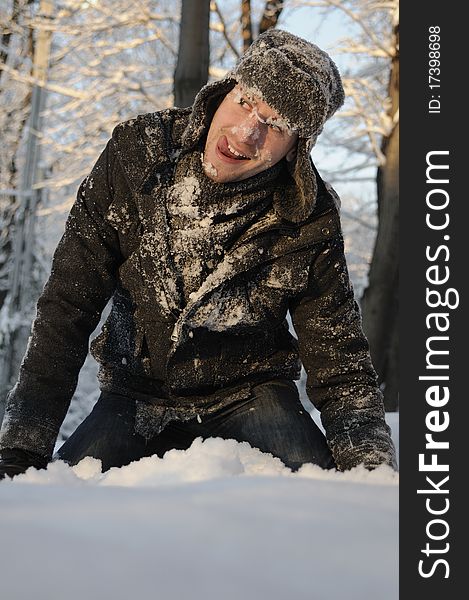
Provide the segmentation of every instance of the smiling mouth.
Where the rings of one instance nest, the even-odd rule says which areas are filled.
[[[243,154],[234,148],[227,140],[226,136],[222,136],[219,140],[217,144],[217,149],[219,154],[224,158],[229,160],[229,162],[236,162],[246,160],[251,160],[250,157]]]

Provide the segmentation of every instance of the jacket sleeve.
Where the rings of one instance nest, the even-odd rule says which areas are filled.
[[[27,349],[20,370],[18,381],[8,396],[6,410],[0,434],[0,449],[17,448],[51,457],[56,439],[77,384],[79,373],[87,354],[89,337],[98,324],[103,310],[115,288],[117,272],[121,259],[117,234],[104,217],[112,200],[115,170],[119,167],[111,140],[99,158],[91,173],[82,183],[66,223],[65,231],[54,254],[50,276],[37,303],[37,311]]]
[[[290,308],[293,322],[298,338],[301,359],[307,374],[307,392],[312,402],[320,412],[327,440],[339,470],[347,470],[362,463],[369,469],[384,463],[396,468],[395,450],[385,418],[382,394],[377,384],[377,377],[371,362],[368,343],[362,330],[359,308],[355,300],[346,265],[342,236],[338,235],[326,243],[310,268],[308,291],[301,298],[297,298]]]

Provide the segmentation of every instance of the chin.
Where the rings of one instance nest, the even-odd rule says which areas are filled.
[[[241,181],[250,177],[252,175],[243,173],[239,174],[240,173],[233,174],[227,173],[219,176],[217,180],[218,182],[223,183],[236,182]]]
[[[224,165],[219,165],[212,163],[218,173],[214,176],[209,176],[212,180],[218,183],[227,183],[236,181],[240,180],[244,177],[240,174],[233,172],[229,172]]]

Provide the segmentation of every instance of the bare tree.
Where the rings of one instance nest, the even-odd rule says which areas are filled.
[[[209,64],[212,64],[212,72],[217,72],[214,66],[218,59],[214,56],[210,62],[209,39],[209,33],[210,9],[218,16],[218,24],[210,28],[223,32],[225,42],[237,59],[241,54],[236,47],[235,40],[241,32],[243,52],[248,49],[254,38],[253,33],[251,0],[241,0],[241,14],[240,19],[241,31],[230,27],[230,32],[224,15],[220,8],[220,3],[215,1],[201,0],[194,1],[182,0],[182,6],[178,56],[174,79],[174,102],[176,106],[187,106],[191,105],[198,91],[207,81],[209,73]],[[260,20],[259,29],[260,33],[276,25],[283,8],[283,1],[267,1],[264,6]],[[222,51],[224,57],[225,48]]]
[[[72,202],[77,183],[84,177],[109,136],[114,124],[140,113],[172,106],[171,94],[174,68],[177,52],[174,44],[179,26],[178,15],[174,16],[175,2],[168,0],[141,0],[136,3],[125,0],[101,0],[97,2],[84,2],[80,0],[62,0],[53,20],[39,25],[54,35],[49,77],[44,87],[48,92],[48,102],[43,112],[45,125],[41,143],[45,148],[49,178],[44,184],[50,190],[52,204],[60,194],[61,200],[52,210],[61,212],[62,219]],[[1,70],[7,78],[4,88],[9,90],[20,89],[30,91],[34,83],[32,74],[17,64],[17,49],[12,49],[9,53],[9,61]],[[29,32],[38,27],[33,15],[24,17],[24,26]],[[0,123],[8,122],[7,101],[0,107]],[[9,187],[2,181],[2,188]]]
[[[15,192],[18,174],[19,147],[29,112],[31,100],[31,90],[21,83],[12,85],[8,77],[8,70],[12,68],[22,72],[31,72],[33,49],[33,37],[30,30],[25,26],[24,19],[32,2],[12,1],[10,7],[10,12],[3,8],[2,18],[3,22],[0,53],[0,103],[4,108],[0,112],[0,128],[2,132],[2,144],[0,148],[0,311],[4,303],[8,290],[8,280],[11,267],[12,245],[12,234],[14,230],[14,217],[18,203],[18,196]]]
[[[172,75],[176,53],[172,41],[178,22],[164,5],[175,5],[167,0],[161,0],[158,13],[152,0],[142,0],[136,5],[125,0],[103,0],[97,4],[78,0],[63,0],[53,19],[41,17],[37,11],[39,4],[25,0],[12,0],[7,7],[2,4],[0,14],[2,18],[0,68],[0,123],[2,134],[0,157],[0,345],[3,359],[2,376],[8,389],[16,376],[13,364],[19,364],[24,350],[13,344],[17,332],[28,332],[34,315],[35,302],[50,267],[50,257],[62,230],[66,213],[73,200],[78,182],[87,173],[115,124],[138,113],[170,106]],[[25,179],[33,177],[33,163],[29,161],[27,121],[40,75],[33,70],[33,49],[39,36],[53,35],[55,40],[48,80],[40,82],[40,89],[48,91],[48,102],[45,108],[36,103],[44,124],[40,139],[42,151],[41,171],[48,178],[36,179],[32,191]],[[39,247],[32,248],[37,214],[41,234]],[[36,209],[36,201],[42,189],[51,202]]]
[[[0,103],[4,107],[0,114],[0,128],[2,132],[2,144],[0,148],[0,421],[3,414],[3,403],[12,363],[17,369],[24,346],[21,350],[16,343],[16,333],[29,324],[13,299],[12,288],[14,283],[19,283],[18,276],[20,272],[18,263],[19,235],[22,229],[19,217],[24,208],[24,203],[30,201],[25,195],[24,186],[20,185],[21,176],[24,172],[24,159],[20,151],[23,138],[32,103],[32,94],[29,88],[20,83],[10,81],[8,75],[11,68],[25,74],[32,75],[34,40],[32,30],[26,26],[25,21],[34,11],[34,3],[29,1],[14,0],[10,4],[10,12],[2,15],[3,28],[0,61]],[[33,275],[25,285],[29,292],[37,280]],[[27,269],[32,275],[34,264],[32,260]]]
[[[382,138],[381,152],[387,159],[378,167],[377,182],[378,214],[378,230],[369,275],[369,284],[364,293],[362,300],[363,322],[365,331],[368,337],[374,362],[381,382],[385,382],[385,405],[387,410],[394,410],[398,409],[399,385],[399,372],[398,353],[399,349],[398,328],[398,306],[399,258],[398,254],[399,232],[399,125],[398,117],[399,101],[399,22],[395,21],[393,27],[393,44],[396,50],[391,62],[391,68],[389,80],[389,94],[390,102],[387,114],[393,125],[388,134]]]
[[[247,50],[257,36],[272,27],[276,26],[285,4],[283,0],[233,0],[212,0],[211,7],[217,18],[211,24],[211,31],[222,32],[224,43],[220,49],[222,58],[214,54],[211,60],[211,68],[224,60],[226,50],[230,50],[233,58],[239,58],[241,54]],[[241,44],[238,43],[241,38]]]
[[[181,24],[180,28],[178,57],[174,77],[174,105],[181,107],[186,107],[192,104],[197,93],[202,86],[206,84],[208,78],[210,57],[209,46],[210,0],[182,0]]]

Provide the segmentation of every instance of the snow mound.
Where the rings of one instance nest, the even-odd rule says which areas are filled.
[[[398,474],[385,465],[371,472],[362,467],[358,467],[347,472],[327,471],[311,464],[304,464],[299,471],[294,473],[277,458],[251,447],[249,443],[217,438],[202,439],[197,438],[188,450],[170,450],[161,458],[155,455],[141,459],[121,468],[113,468],[105,473],[101,473],[101,461],[90,457],[84,459],[74,467],[70,467],[62,461],[56,461],[50,464],[46,470],[39,471],[32,469],[14,479],[11,484],[19,483],[80,485],[85,484],[108,486],[139,487],[160,487],[164,485],[182,484],[236,476],[250,477],[255,476],[303,478],[330,480],[357,481],[370,483],[398,485]]]
[[[398,595],[398,474],[383,466],[370,473],[361,467],[342,474],[306,464],[295,474],[274,457],[235,440],[197,439],[187,451],[171,450],[162,459],[152,456],[102,474],[100,461],[88,457],[72,468],[58,460],[44,471],[33,470],[0,484],[0,534],[0,595],[7,600],[57,600],[154,598],[204,600],[331,600],[396,599]]]

